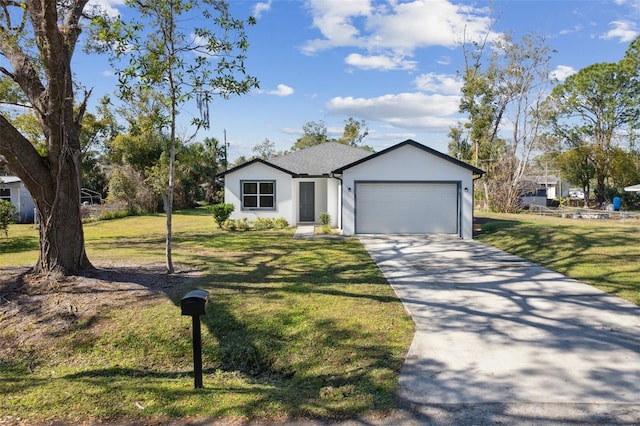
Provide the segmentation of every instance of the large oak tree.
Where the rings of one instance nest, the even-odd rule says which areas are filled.
[[[11,171],[21,178],[34,199],[40,226],[40,255],[35,270],[44,273],[72,273],[92,267],[85,253],[84,238],[80,212],[80,185],[81,161],[80,128],[85,109],[88,93],[76,104],[71,63],[80,32],[79,23],[88,0],[29,0],[25,1],[0,1],[0,53],[4,58],[0,72],[18,86],[42,128],[45,139],[45,149],[39,152],[31,141],[11,123],[6,112],[0,113],[0,155],[4,157]]]

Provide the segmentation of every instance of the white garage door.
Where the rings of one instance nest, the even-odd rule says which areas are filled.
[[[425,234],[457,234],[459,215],[457,183],[357,183],[355,187],[356,207],[356,233]]]

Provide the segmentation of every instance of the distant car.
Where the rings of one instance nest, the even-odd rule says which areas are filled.
[[[579,199],[584,199],[584,191],[580,190],[569,190],[569,196],[570,198]]]

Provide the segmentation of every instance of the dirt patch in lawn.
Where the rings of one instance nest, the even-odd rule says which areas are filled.
[[[19,356],[24,357],[26,353],[38,354],[42,349],[54,347],[54,340],[72,331],[78,327],[96,322],[118,308],[134,303],[138,306],[143,306],[160,298],[180,298],[176,292],[182,291],[181,283],[200,274],[199,271],[186,271],[171,275],[167,274],[164,264],[149,264],[147,265],[101,265],[94,270],[80,276],[58,277],[50,277],[31,273],[28,268],[0,269],[0,322],[3,326],[0,332],[0,359],[7,361]]]

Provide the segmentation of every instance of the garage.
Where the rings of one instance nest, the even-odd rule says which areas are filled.
[[[331,176],[337,180],[341,188],[339,225],[344,236],[360,234],[446,234],[465,239],[473,239],[473,219],[474,181],[482,177],[484,171],[412,140],[407,140],[332,171]]]
[[[381,233],[396,234],[459,234],[460,211],[459,192],[459,182],[355,182],[355,230],[357,234]]]

